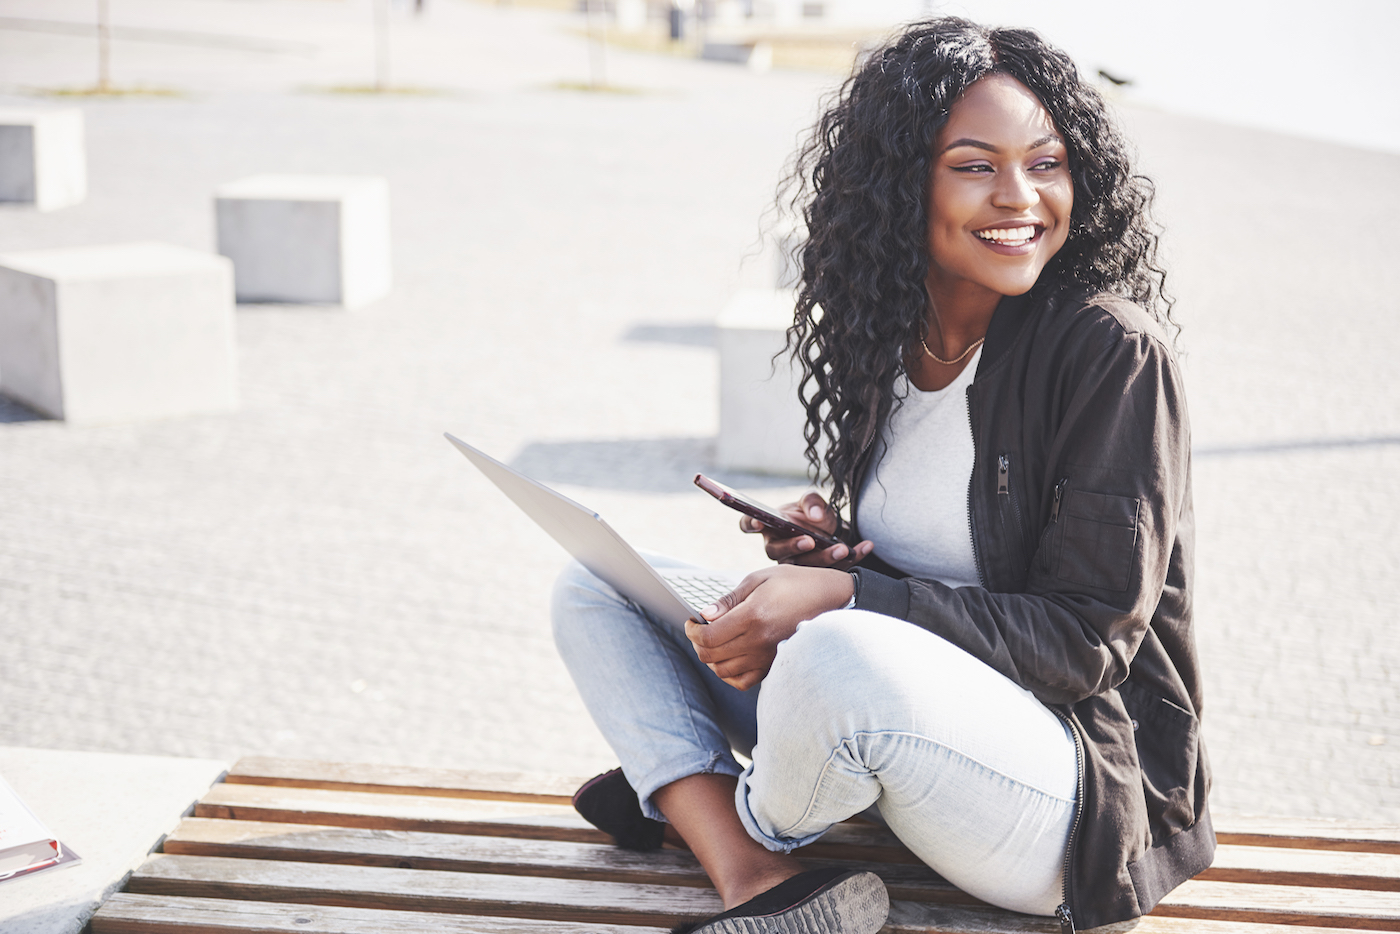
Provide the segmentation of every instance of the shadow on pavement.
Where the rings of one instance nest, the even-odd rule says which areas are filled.
[[[1262,455],[1317,450],[1329,450],[1400,445],[1400,436],[1376,436],[1363,438],[1305,439],[1258,443],[1233,446],[1209,446],[1193,449],[1192,456],[1202,458],[1248,455]]]
[[[0,395],[0,424],[9,423],[16,423],[52,420],[47,417],[31,409],[18,402]]]
[[[675,493],[693,491],[693,477],[698,472],[703,472],[728,485],[746,488],[786,487],[801,485],[805,481],[795,477],[773,476],[719,470],[714,465],[715,438],[710,437],[666,438],[540,442],[527,444],[510,463],[512,467],[541,482],[628,491]]]
[[[637,323],[630,328],[622,335],[622,340],[627,342],[660,343],[688,346],[715,347],[717,343],[717,330],[714,324],[708,323],[665,324],[653,323]]]

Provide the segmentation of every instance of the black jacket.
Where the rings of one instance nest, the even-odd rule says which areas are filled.
[[[857,607],[909,620],[959,646],[1031,692],[1072,726],[1080,750],[1081,776],[1078,809],[1067,860],[1065,901],[1078,927],[1093,927],[1146,914],[1172,888],[1211,865],[1215,842],[1207,808],[1210,773],[1200,737],[1201,679],[1192,627],[1193,521],[1190,481],[1190,440],[1183,385],[1163,328],[1140,307],[1116,297],[1079,293],[1066,298],[1004,298],[993,317],[968,399],[976,455],[968,498],[974,550],[983,587],[956,588],[907,576],[872,557],[857,568]],[[858,491],[874,445],[869,445],[848,487]]]

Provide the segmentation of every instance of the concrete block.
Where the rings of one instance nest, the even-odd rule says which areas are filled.
[[[743,65],[756,72],[765,72],[771,69],[773,58],[772,46],[765,41],[745,42],[707,41],[702,45],[701,58],[708,60],[734,63]]]
[[[220,186],[215,193],[218,252],[233,260],[237,302],[334,303],[348,307],[360,306],[386,295],[391,287],[388,181],[376,176],[256,175]]]
[[[162,243],[136,243],[0,254],[0,392],[50,416],[77,423],[131,420],[229,410],[237,406],[236,363],[231,264],[223,257]]]
[[[41,211],[50,211],[80,203],[84,200],[87,190],[83,114],[76,108],[51,110],[0,108],[0,201],[30,203]]]
[[[755,289],[738,292],[717,320],[720,364],[720,431],[717,449],[717,463],[724,469],[800,477],[806,473],[803,432],[806,417],[797,395],[799,374],[785,354],[773,358],[785,348],[786,328],[792,324],[795,300],[793,291]]]
[[[78,934],[102,902],[117,889],[190,808],[227,769],[225,763],[207,760],[0,747],[0,773],[55,836],[82,858],[80,863],[15,879],[0,885],[0,930],[8,934]]]

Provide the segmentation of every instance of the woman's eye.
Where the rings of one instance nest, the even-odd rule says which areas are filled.
[[[992,172],[992,166],[985,164],[973,164],[975,165],[953,166],[953,171],[964,173],[988,173]]]
[[[1032,167],[1033,170],[1045,172],[1056,170],[1061,167],[1062,161],[1052,159],[1036,163]]]

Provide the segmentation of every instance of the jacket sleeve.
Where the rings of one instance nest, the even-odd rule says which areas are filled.
[[[1153,334],[1116,329],[1115,340],[1097,340],[1067,356],[1057,387],[1059,404],[1046,407],[1058,420],[1049,433],[1042,480],[1048,493],[1023,592],[1001,593],[978,587],[951,588],[934,580],[895,579],[861,568],[857,607],[906,619],[951,641],[1049,703],[1071,704],[1122,683],[1162,596],[1178,535],[1178,522],[1189,499],[1189,431],[1183,390],[1172,352]]]

